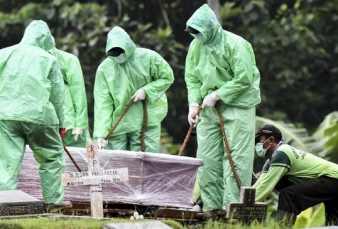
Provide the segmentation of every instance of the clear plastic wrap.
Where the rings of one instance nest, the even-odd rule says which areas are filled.
[[[192,195],[198,168],[203,165],[203,160],[189,157],[164,154],[136,152],[116,150],[99,150],[99,158],[101,169],[109,169],[128,168],[129,176],[129,181],[124,182],[110,183],[102,184],[103,201],[109,203],[117,203],[141,205],[152,206],[163,206],[185,208],[189,208],[193,207]],[[24,156],[17,189],[21,190],[41,200],[43,199],[40,184],[40,179],[38,171],[38,165],[33,156],[32,150],[28,146]],[[90,202],[89,186],[70,186],[65,188],[65,195],[64,200],[76,202]],[[66,147],[72,156],[82,170],[87,171],[87,163],[86,148]],[[64,156],[66,163],[66,167],[65,172],[77,172],[76,167],[65,152]]]

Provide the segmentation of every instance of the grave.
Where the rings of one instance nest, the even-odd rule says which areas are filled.
[[[227,209],[226,218],[229,219],[236,219],[245,223],[249,223],[254,220],[261,222],[266,218],[267,214],[267,204],[263,202],[255,202],[255,188],[249,187],[242,187],[240,191],[240,202],[233,202],[228,204]]]
[[[128,168],[124,168],[105,170],[101,170],[99,160],[97,149],[97,145],[87,145],[87,153],[88,167],[88,171],[78,172],[71,172],[62,174],[62,186],[77,186],[90,185],[90,194],[91,216],[94,218],[103,218],[103,208],[102,185],[104,183],[108,183],[125,181],[129,181],[128,172]]]
[[[197,169],[203,165],[203,160],[189,157],[155,153],[139,152],[117,150],[99,150],[100,166],[104,170],[128,168],[129,180],[102,184],[102,191],[104,206],[124,204],[124,205],[157,206],[183,208],[190,208],[194,207],[192,195],[196,177]],[[34,158],[31,148],[27,147],[24,156],[17,188],[41,200],[43,199],[40,184],[40,179],[38,171],[38,165]],[[72,202],[73,206],[84,203],[89,203],[90,197],[88,190],[88,186],[67,186],[65,189],[65,195],[64,200],[68,200]],[[72,156],[82,170],[86,172],[88,165],[87,153],[85,148],[67,147]],[[64,155],[66,163],[65,173],[79,172],[66,153]]]
[[[0,191],[0,216],[26,215],[41,214],[45,213],[44,212],[44,202],[20,190],[9,190],[7,191]]]

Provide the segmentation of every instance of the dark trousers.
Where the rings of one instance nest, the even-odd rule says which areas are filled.
[[[297,215],[301,213],[301,211],[320,203],[324,203],[325,207],[326,225],[338,225],[338,179],[331,178],[323,176],[319,178],[308,181],[303,183],[291,185],[283,189],[281,189],[279,194],[278,209],[283,211]]]

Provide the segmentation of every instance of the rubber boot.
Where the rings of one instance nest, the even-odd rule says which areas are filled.
[[[277,222],[279,222],[282,227],[285,228],[292,228],[296,220],[296,217],[298,217],[294,214],[280,210],[277,210],[276,215],[275,217]]]

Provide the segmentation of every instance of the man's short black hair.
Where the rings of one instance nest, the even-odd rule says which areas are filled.
[[[264,136],[268,137],[273,136],[276,140],[276,142],[279,142],[282,138],[282,134],[280,130],[276,127],[273,125],[267,124],[262,127],[260,127],[257,131],[255,135],[255,142],[257,143],[260,136]]]

